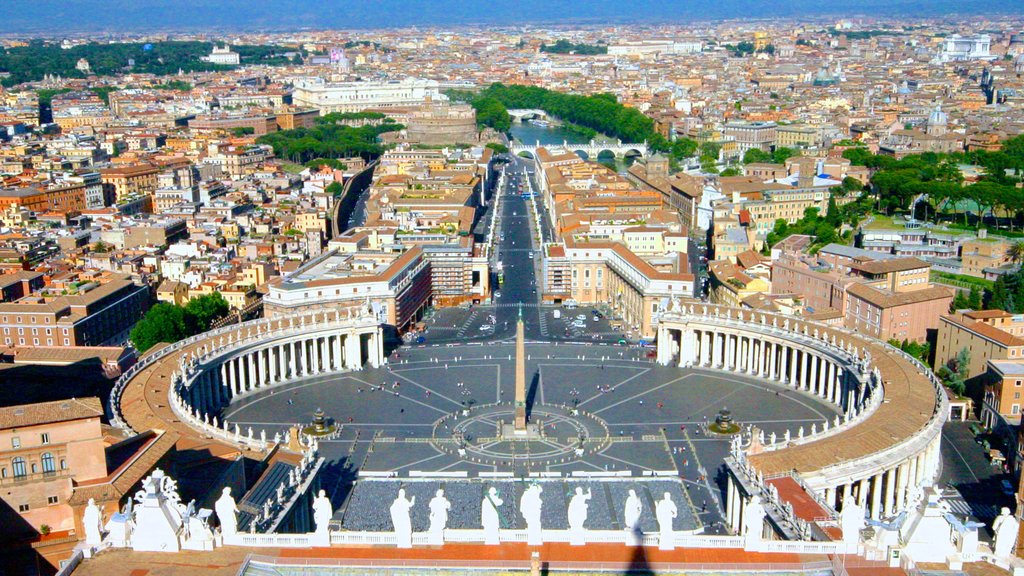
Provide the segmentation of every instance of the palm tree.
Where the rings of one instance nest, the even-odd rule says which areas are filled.
[[[1024,260],[1024,241],[1017,241],[1009,248],[1007,255],[1012,263],[1019,264]]]

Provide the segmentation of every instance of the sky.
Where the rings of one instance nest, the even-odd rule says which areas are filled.
[[[65,31],[88,32],[123,32],[195,29],[234,31],[315,28],[357,29],[419,26],[633,23],[640,22],[679,22],[742,18],[850,16],[854,15],[926,17],[947,15],[1024,14],[1024,0],[576,0],[87,0],[0,0],[0,32],[58,35]]]

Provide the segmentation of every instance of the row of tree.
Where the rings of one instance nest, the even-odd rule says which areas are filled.
[[[230,306],[220,293],[215,292],[191,300],[184,306],[163,302],[154,305],[134,327],[130,333],[130,341],[141,354],[160,342],[173,343],[210,329],[214,321],[224,317],[230,312]]]
[[[85,73],[75,68],[81,58],[87,60],[93,73],[100,75],[112,75],[129,69],[134,72],[161,75],[176,74],[180,69],[186,72],[199,71],[226,70],[233,67],[203,62],[202,57],[209,55],[215,44],[208,42],[186,41],[173,41],[149,43],[91,43],[65,48],[59,44],[36,40],[24,46],[8,47],[0,51],[0,69],[10,73],[2,82],[5,87],[25,82],[41,80],[47,74],[65,77],[84,77]],[[240,45],[231,48],[239,54],[242,64],[284,65],[290,62],[277,46],[258,46]]]
[[[1024,197],[1016,187],[1024,170],[1024,137],[1019,136],[1005,141],[999,152],[978,151],[943,154],[930,152],[897,159],[890,156],[873,154],[861,146],[843,151],[843,156],[854,164],[868,167],[874,170],[871,181],[874,193],[878,199],[878,209],[888,214],[898,211],[910,209],[912,200],[923,194],[928,195],[928,203],[921,203],[917,208],[925,212],[914,215],[921,218],[938,220],[941,213],[961,213],[968,224],[968,211],[974,211],[979,223],[983,215],[997,209],[1010,219],[1011,227],[1024,216]],[[977,183],[964,186],[959,164],[972,164],[981,166],[985,173]]]
[[[650,147],[658,151],[669,152],[672,145],[655,129],[653,120],[636,109],[620,104],[614,95],[604,93],[587,96],[554,91],[534,86],[510,85],[495,83],[480,92],[476,98],[493,98],[507,109],[541,109],[558,118],[628,142],[647,142]]]
[[[574,43],[564,39],[559,39],[552,45],[542,44],[540,48],[540,52],[549,53],[583,55],[594,55],[607,54],[608,50],[608,46],[603,44]]]
[[[388,120],[376,125],[367,125],[355,127],[324,121],[324,116],[313,128],[300,128],[269,133],[258,138],[257,143],[271,145],[278,157],[297,163],[305,163],[318,158],[334,159],[355,156],[359,156],[369,161],[381,155],[384,149],[378,138],[383,133],[402,130],[404,126]]]

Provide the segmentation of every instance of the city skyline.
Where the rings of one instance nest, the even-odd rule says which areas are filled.
[[[161,30],[220,30],[377,29],[413,26],[435,27],[485,25],[513,26],[522,25],[589,25],[640,23],[661,24],[742,19],[804,19],[838,17],[874,18],[881,17],[931,18],[949,16],[1012,15],[1024,8],[1024,1],[995,3],[978,0],[955,1],[873,0],[838,5],[799,0],[775,3],[758,0],[699,0],[687,3],[661,3],[648,0],[637,0],[624,11],[623,4],[606,0],[541,2],[537,0],[486,6],[461,0],[352,0],[325,7],[309,0],[267,0],[255,4],[238,0],[71,0],[9,0],[5,7],[6,32],[14,34],[58,30],[70,32],[137,32]]]

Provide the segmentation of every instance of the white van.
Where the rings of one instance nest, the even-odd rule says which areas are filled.
[[[561,317],[561,310],[559,309],[555,309],[553,313],[553,317],[556,319],[562,318]]]

